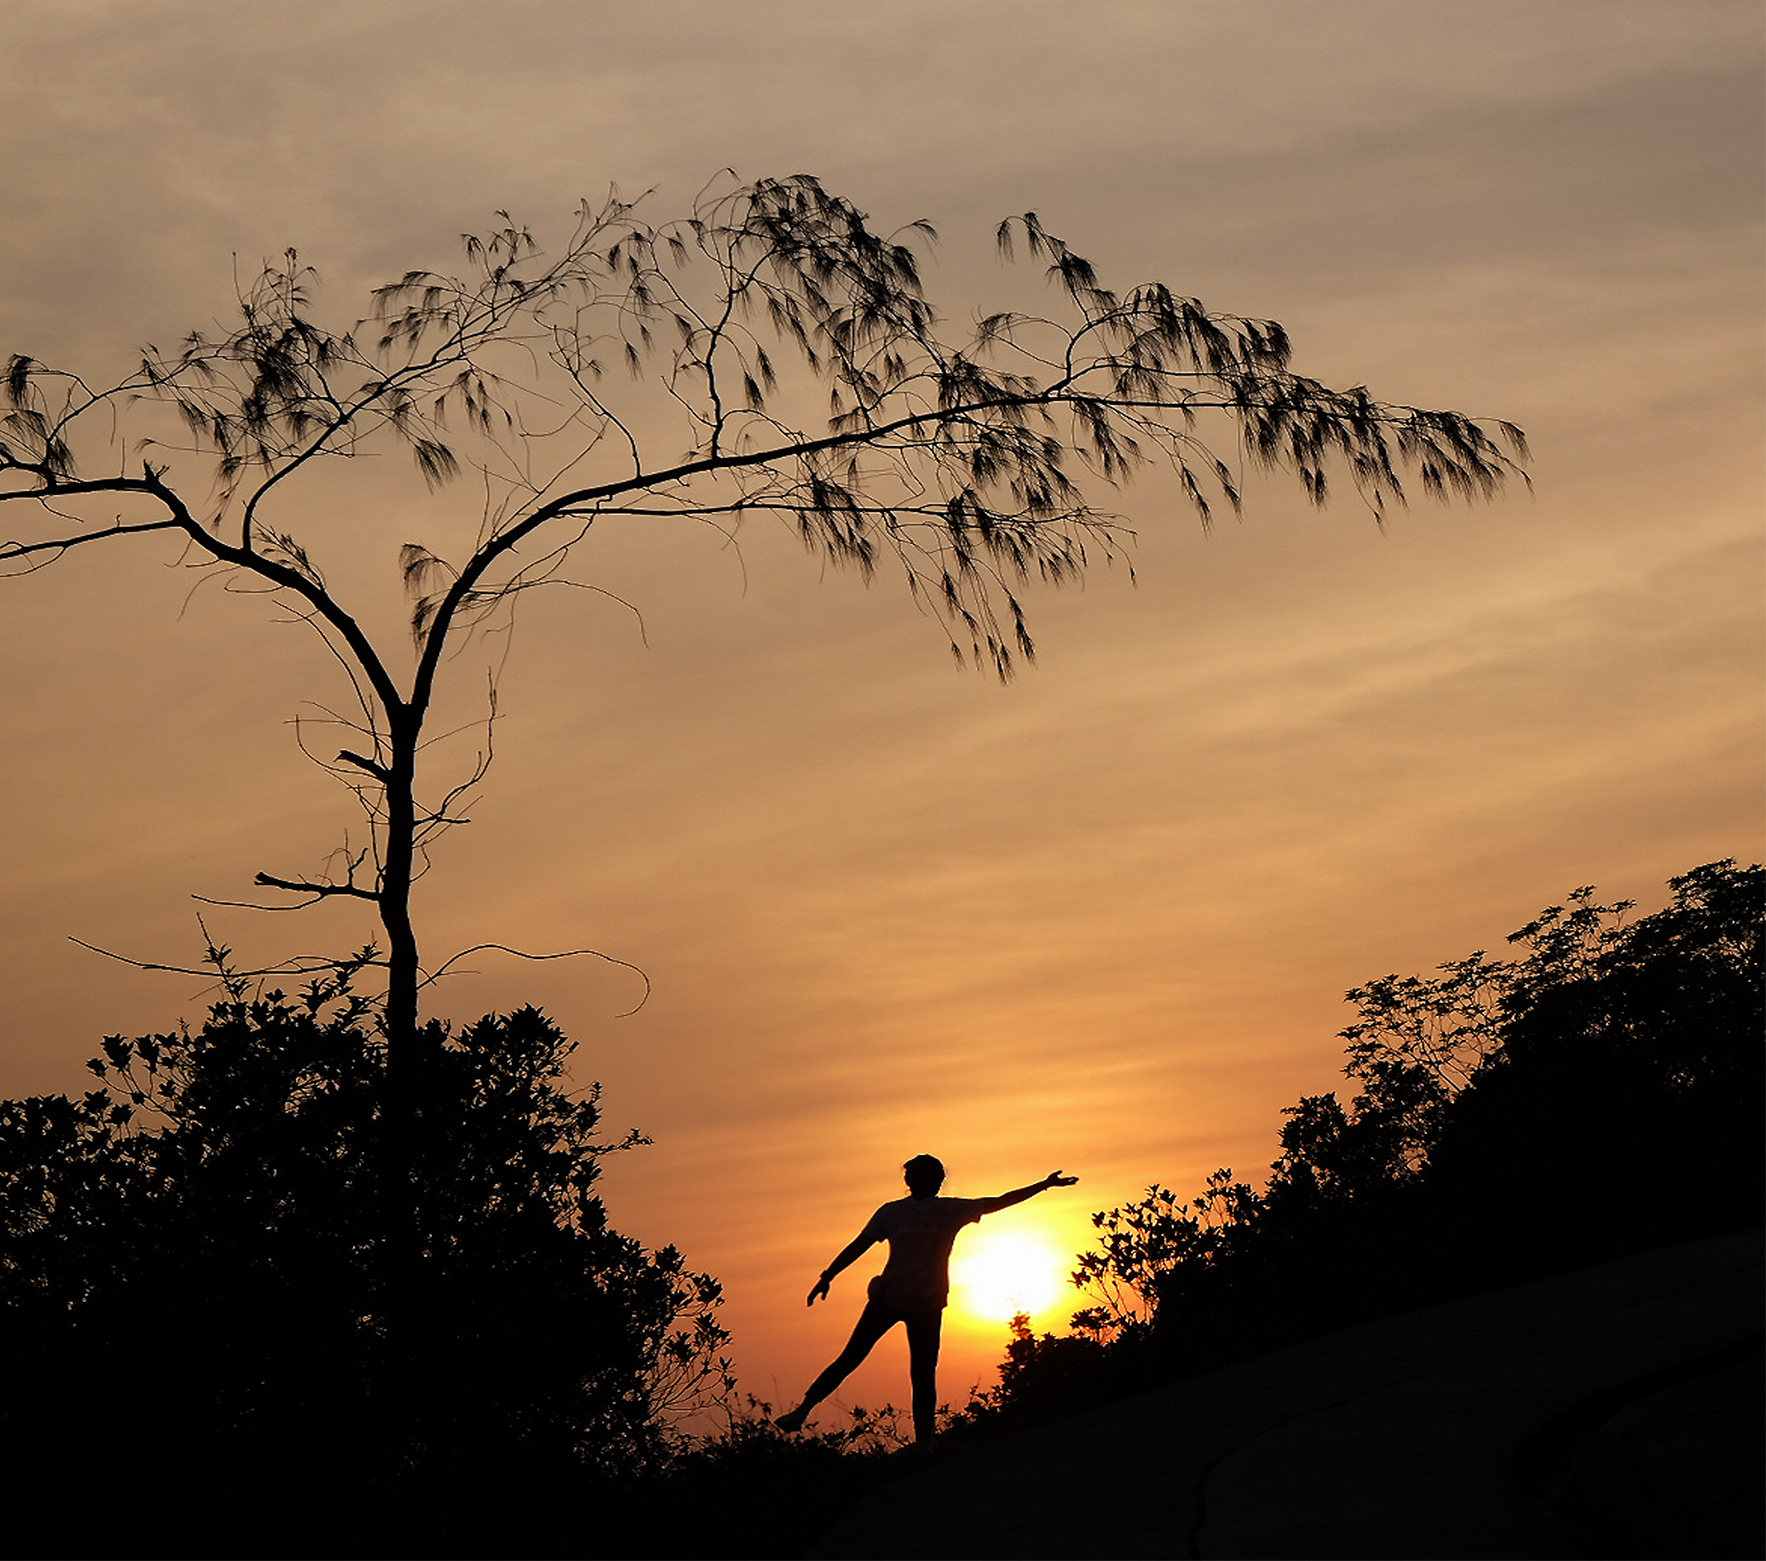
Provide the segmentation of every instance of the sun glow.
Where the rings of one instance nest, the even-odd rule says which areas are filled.
[[[984,1226],[961,1237],[952,1258],[952,1303],[974,1319],[1002,1323],[1021,1311],[1036,1318],[1060,1303],[1070,1262],[1060,1249],[1039,1235],[1009,1228],[991,1229]]]

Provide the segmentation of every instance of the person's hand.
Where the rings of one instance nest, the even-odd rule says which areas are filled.
[[[806,1301],[806,1306],[812,1306],[817,1299],[828,1299],[830,1292],[830,1280],[825,1274],[819,1280],[816,1286],[811,1289]]]
[[[1044,1181],[1044,1187],[1063,1187],[1076,1185],[1079,1179],[1075,1176],[1064,1176],[1057,1170],[1049,1174]]]

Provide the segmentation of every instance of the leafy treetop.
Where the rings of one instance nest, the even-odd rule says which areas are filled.
[[[693,520],[729,528],[756,514],[784,517],[814,554],[869,575],[887,564],[946,629],[953,652],[1006,677],[1035,650],[1020,592],[1027,581],[1065,582],[1122,540],[1096,495],[1150,462],[1169,467],[1201,522],[1242,502],[1235,462],[1290,473],[1317,504],[1343,475],[1378,515],[1413,483],[1437,497],[1488,498],[1519,470],[1526,444],[1513,425],[1378,401],[1360,386],[1338,391],[1291,369],[1288,335],[1276,323],[1216,312],[1158,282],[1116,291],[1032,213],[998,226],[1000,252],[1043,263],[1058,306],[1046,316],[996,311],[954,332],[925,296],[918,246],[935,237],[925,222],[881,233],[855,204],[803,176],[707,186],[684,219],[655,226],[618,195],[580,208],[573,234],[553,253],[504,213],[494,232],[468,237],[461,276],[416,269],[374,291],[369,317],[344,330],[318,322],[311,273],[291,251],[240,292],[234,324],[143,355],[137,371],[105,389],[19,354],[8,361],[0,426],[0,503],[35,512],[35,527],[0,544],[0,567],[29,572],[74,548],[138,533],[168,532],[201,561],[249,576],[317,630],[354,681],[355,709],[334,716],[351,734],[329,769],[357,793],[373,822],[372,843],[328,877],[258,876],[276,891],[373,901],[387,932],[392,1027],[414,1036],[419,975],[409,887],[485,762],[434,801],[416,795],[417,753],[449,645],[530,589],[563,582],[571,552],[602,519]],[[417,658],[402,671],[351,606],[341,556],[321,556],[311,512],[337,508],[309,479],[387,448],[403,448],[432,488],[472,475],[479,509],[476,538],[448,558],[410,541],[399,552]]]

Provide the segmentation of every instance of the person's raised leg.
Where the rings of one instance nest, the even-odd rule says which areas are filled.
[[[929,1444],[935,1434],[937,1403],[936,1370],[941,1340],[942,1311],[929,1312],[905,1315],[910,1352],[911,1402],[916,1444]]]
[[[876,1343],[902,1315],[870,1300],[860,1315],[849,1341],[838,1357],[812,1383],[797,1408],[775,1418],[774,1424],[787,1432],[799,1431],[813,1408],[834,1391],[867,1356]]]

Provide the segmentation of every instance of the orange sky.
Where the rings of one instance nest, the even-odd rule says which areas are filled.
[[[1032,604],[1042,661],[1010,688],[951,669],[941,636],[893,585],[823,575],[786,534],[627,531],[600,538],[578,571],[643,610],[647,647],[621,610],[572,598],[525,612],[504,683],[499,770],[419,897],[432,953],[490,939],[536,949],[591,945],[646,969],[655,994],[633,1018],[634,979],[593,961],[525,967],[487,958],[437,1000],[453,1018],[533,1000],[581,1042],[582,1077],[604,1080],[609,1122],[656,1138],[607,1173],[614,1222],[724,1278],[745,1387],[783,1400],[839,1345],[859,1303],[858,1274],[807,1315],[802,1293],[921,1150],[946,1158],[955,1194],[996,1193],[1062,1166],[1084,1181],[1001,1217],[1069,1252],[1084,1243],[1087,1215],[1158,1181],[1188,1191],[1220,1163],[1260,1177],[1285,1103],[1335,1085],[1346,986],[1484,948],[1581,882],[1658,905],[1666,876],[1714,857],[1761,855],[1761,15],[1753,3],[1233,3],[892,3],[345,5],[14,0],[0,24],[9,118],[0,273],[0,346],[102,377],[222,312],[234,269],[296,244],[344,319],[389,275],[452,262],[456,235],[502,207],[556,237],[579,195],[657,186],[656,218],[677,214],[709,174],[815,171],[889,225],[925,215],[944,233],[929,290],[959,320],[1014,286],[991,256],[995,221],[1032,207],[1118,284],[1158,278],[1219,308],[1283,320],[1302,372],[1397,399],[1518,421],[1536,446],[1535,489],[1480,510],[1419,504],[1380,530],[1347,498],[1320,516],[1280,484],[1253,484],[1246,519],[1203,535],[1159,480],[1141,480],[1118,503],[1139,534],[1134,564]],[[76,556],[0,591],[10,838],[3,860],[7,1094],[81,1087],[98,1038],[200,1016],[198,983],[106,965],[66,939],[182,962],[195,953],[192,894],[239,895],[257,870],[312,871],[350,820],[341,795],[297,756],[287,719],[331,686],[316,648],[254,600],[199,590],[148,543]],[[363,593],[396,603],[395,548],[439,525],[401,488],[348,545]],[[349,923],[228,913],[213,924],[253,956],[343,947]],[[1005,1334],[952,1319],[946,1393],[990,1376]],[[847,1396],[904,1397],[900,1350],[886,1345]]]

